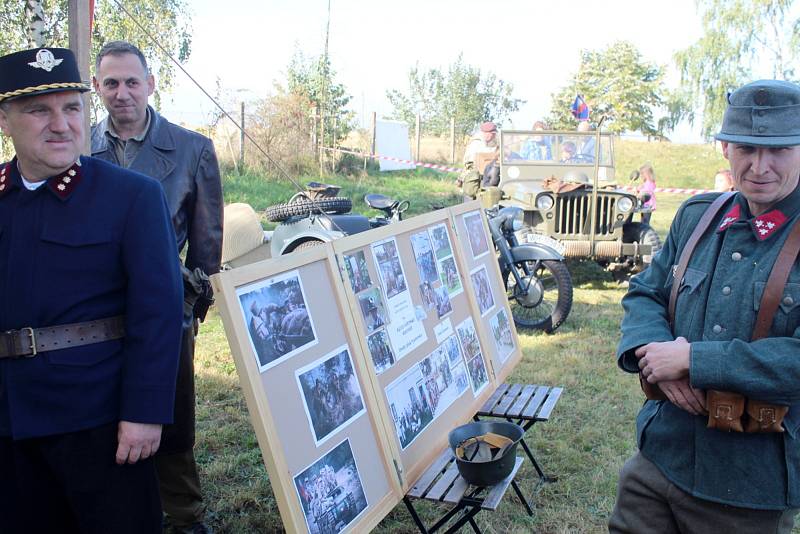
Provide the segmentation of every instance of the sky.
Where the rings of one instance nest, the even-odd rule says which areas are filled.
[[[548,115],[552,93],[567,84],[578,68],[581,49],[600,50],[618,39],[633,42],[645,60],[667,67],[667,85],[677,86],[678,77],[673,64],[673,54],[695,42],[702,32],[694,0],[577,0],[548,2],[537,0],[407,0],[398,3],[381,0],[331,0],[329,55],[338,80],[352,97],[351,106],[361,127],[367,125],[374,110],[379,119],[392,111],[385,92],[391,89],[408,90],[408,71],[417,64],[423,69],[448,66],[462,53],[464,62],[492,73],[514,87],[514,96],[527,101],[502,127],[529,128],[533,121]],[[286,68],[297,49],[308,57],[323,54],[328,0],[186,0],[192,15],[192,55],[184,67],[213,95],[219,79],[230,101],[263,97],[286,78]],[[214,105],[179,71],[173,90],[162,98],[162,112],[173,121],[196,125],[207,122]],[[699,124],[692,128],[684,124],[674,136],[675,141],[700,141]]]

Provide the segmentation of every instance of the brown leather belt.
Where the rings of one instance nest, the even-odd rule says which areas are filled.
[[[38,328],[27,327],[17,330],[12,330],[0,333],[0,358],[11,358],[32,357],[41,352],[56,350],[92,344],[124,337],[124,316],[113,317],[77,323]]]

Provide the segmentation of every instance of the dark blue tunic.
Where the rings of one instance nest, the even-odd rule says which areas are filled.
[[[44,352],[27,359],[0,359],[0,435],[20,439],[87,429],[118,420],[146,423],[171,423],[182,316],[182,286],[174,235],[163,191],[155,180],[92,158],[82,157],[78,165],[32,192],[23,187],[15,162],[0,166],[0,322],[0,331],[25,327],[44,327],[125,315],[126,337],[85,346]]]

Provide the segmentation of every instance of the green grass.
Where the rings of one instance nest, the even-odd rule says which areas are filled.
[[[617,369],[614,354],[622,312],[619,302],[625,291],[594,263],[571,264],[575,284],[574,305],[567,321],[554,336],[520,331],[523,358],[508,380],[562,386],[566,389],[551,421],[536,425],[529,433],[536,454],[546,471],[559,477],[556,483],[545,485],[535,498],[535,517],[528,517],[512,492],[508,493],[497,512],[478,514],[478,522],[486,533],[530,533],[603,532],[614,503],[619,467],[634,451],[634,418],[643,400],[636,378]],[[196,357],[198,424],[197,452],[210,524],[220,533],[281,532],[282,524],[240,388],[219,315],[213,309],[200,332]],[[369,212],[360,200],[366,192],[377,192],[412,201],[412,214],[428,211],[431,203],[454,204],[461,198],[452,183],[453,175],[428,171],[376,174],[371,173],[350,177],[324,177],[320,180],[339,184],[361,212]],[[659,185],[700,187],[699,176],[705,176],[705,187],[713,181],[713,173],[721,164],[719,156],[705,147],[687,147],[629,142],[621,144],[618,154],[621,162],[632,167],[648,161],[657,169]],[[246,201],[258,210],[288,199],[293,189],[287,182],[252,175],[230,176],[224,182],[226,202]],[[684,196],[661,194],[651,223],[664,238],[674,213]],[[417,532],[404,506],[400,504],[376,527],[376,532],[397,534]],[[527,462],[518,478],[528,492],[536,480],[535,471]],[[423,519],[433,520],[437,508],[421,505]],[[300,179],[301,184],[319,177],[315,176]]]

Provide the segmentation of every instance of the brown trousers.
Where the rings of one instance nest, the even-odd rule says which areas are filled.
[[[620,473],[616,505],[609,521],[609,532],[613,534],[630,533],[651,533],[744,534],[790,534],[798,508],[781,511],[758,510],[736,507],[699,499],[685,492],[670,482],[654,464],[638,453],[625,463]]]

